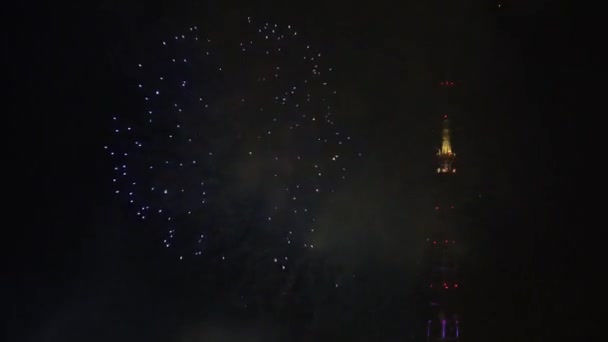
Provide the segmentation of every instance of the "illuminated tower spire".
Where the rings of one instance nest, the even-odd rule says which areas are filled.
[[[449,121],[447,115],[444,115],[443,119],[442,132],[442,142],[441,147],[438,151],[437,156],[438,156],[439,166],[437,169],[437,173],[448,173],[457,171],[451,166],[454,160],[456,155],[452,150],[450,135]]]

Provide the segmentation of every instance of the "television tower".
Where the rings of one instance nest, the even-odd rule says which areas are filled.
[[[457,217],[458,204],[456,200],[458,194],[456,169],[454,163],[456,155],[452,147],[450,122],[448,117],[449,103],[446,107],[442,108],[441,145],[437,152],[437,162],[434,197],[433,220],[427,232],[427,244],[426,289],[428,304],[427,310],[426,335],[427,342],[443,341],[460,341],[461,329],[461,311],[460,290],[462,286],[459,277],[459,245]],[[440,90],[446,98],[456,85],[454,81],[446,80],[439,83]]]

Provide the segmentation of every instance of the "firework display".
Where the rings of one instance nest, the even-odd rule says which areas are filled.
[[[361,156],[352,148],[351,137],[334,122],[335,89],[328,82],[334,69],[324,63],[324,55],[302,40],[295,29],[267,23],[256,26],[249,17],[237,39],[216,41],[202,34],[196,26],[158,42],[156,50],[146,52],[146,59],[134,66],[137,79],[135,85],[141,97],[142,109],[137,113],[118,113],[113,116],[113,140],[106,147],[114,162],[113,191],[123,199],[139,220],[147,221],[164,246],[180,259],[205,257],[225,261],[235,254],[237,241],[256,241],[247,248],[283,270],[289,267],[291,254],[315,248],[316,208],[347,176],[348,169],[344,159]]]

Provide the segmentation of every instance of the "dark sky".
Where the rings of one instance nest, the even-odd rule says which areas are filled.
[[[348,212],[353,205],[375,229],[355,223],[343,248],[331,255],[337,260],[348,259],[362,269],[370,269],[368,287],[362,286],[349,305],[377,309],[381,318],[372,325],[368,312],[354,319],[365,336],[381,336],[381,340],[408,340],[410,326],[394,307],[374,304],[405,296],[399,293],[399,282],[412,277],[407,260],[415,235],[404,228],[404,217],[416,209],[415,195],[423,191],[417,180],[424,180],[439,138],[433,102],[435,82],[445,76],[462,81],[460,116],[455,122],[455,143],[463,172],[470,171],[468,180],[486,198],[471,229],[473,266],[470,282],[477,286],[470,307],[469,340],[522,341],[545,341],[554,336],[577,336],[579,314],[572,309],[581,297],[564,294],[577,284],[580,271],[575,264],[579,235],[570,230],[581,212],[566,196],[576,190],[571,177],[581,157],[570,139],[585,124],[571,115],[577,108],[583,64],[591,61],[575,31],[568,7],[548,1],[506,1],[499,10],[495,1],[431,1],[415,2],[326,3],[320,2],[217,5],[192,1],[172,3],[121,1],[96,1],[85,4],[23,8],[5,47],[10,86],[7,130],[10,160],[5,168],[13,217],[5,225],[10,256],[9,273],[16,285],[4,292],[11,298],[10,338],[31,341],[191,341],[207,326],[219,334],[233,330],[235,341],[244,336],[270,336],[286,328],[260,318],[250,320],[212,314],[222,305],[201,264],[177,267],[158,252],[153,239],[141,239],[142,232],[130,226],[126,213],[110,192],[109,162],[102,148],[108,138],[108,118],[116,109],[133,106],[128,66],[157,35],[192,23],[217,32],[232,30],[226,25],[244,14],[296,26],[315,44],[322,47],[337,67],[336,81],[341,93],[342,122],[357,135],[368,158],[353,175],[359,187],[345,196],[341,209]],[[336,329],[355,330],[345,322]]]

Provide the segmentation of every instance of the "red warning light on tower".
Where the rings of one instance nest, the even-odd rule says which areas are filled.
[[[453,81],[441,81],[440,84],[440,86],[447,87],[451,87],[455,86],[455,82]]]

